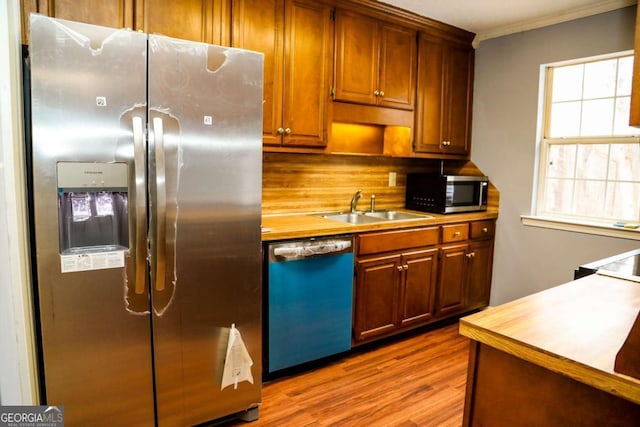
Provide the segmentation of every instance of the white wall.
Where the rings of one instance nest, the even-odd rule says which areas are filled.
[[[37,400],[37,391],[30,287],[26,216],[26,194],[24,178],[24,146],[22,134],[20,47],[20,0],[0,1],[0,405],[35,404]]]
[[[476,54],[472,139],[472,159],[490,178],[500,192],[500,214],[497,225],[491,304],[496,305],[572,280],[573,268],[581,264],[640,247],[638,240],[628,240],[546,229],[521,225],[520,215],[529,215],[534,181],[540,65],[547,63],[632,49],[636,6],[611,12],[525,32],[483,41],[478,46]]]

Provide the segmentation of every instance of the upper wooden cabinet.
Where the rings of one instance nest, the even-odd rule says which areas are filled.
[[[28,43],[29,12],[110,27],[163,34],[171,37],[260,51],[265,54],[264,71],[263,140],[265,151],[314,152],[343,152],[392,156],[449,159],[468,159],[470,151],[471,101],[474,52],[471,46],[473,34],[427,18],[403,13],[389,5],[372,0],[23,0],[23,42]],[[346,123],[385,126],[379,135],[354,138],[334,125]]]
[[[24,44],[28,44],[29,40],[29,13],[37,13],[52,17],[63,19],[116,28],[134,28],[134,0],[87,0],[83,1],[69,0],[22,0],[22,30],[22,40]]]
[[[267,146],[291,146],[324,147],[327,142],[327,108],[329,92],[332,50],[332,30],[331,7],[309,0],[233,0],[232,46],[261,52],[265,54],[264,76],[264,107],[263,140]]]
[[[155,33],[186,40],[199,41],[211,44],[224,45],[229,46],[229,34],[230,0],[136,0],[136,12],[135,29],[143,31],[151,34]]]
[[[453,158],[467,158],[470,153],[470,141],[474,52],[472,46],[449,42],[421,33],[418,44],[418,81],[414,149],[416,153],[426,153],[449,156]]]
[[[398,26],[382,22],[376,19],[349,11],[336,10],[336,38],[334,100],[412,110],[414,105],[416,65],[417,61],[416,31]]]
[[[230,0],[177,0],[171,1],[152,0],[23,0],[24,25],[23,42],[28,43],[28,14],[34,12],[58,18],[115,28],[128,28],[178,38],[215,44],[228,45],[229,34]]]

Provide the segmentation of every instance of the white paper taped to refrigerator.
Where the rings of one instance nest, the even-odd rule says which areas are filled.
[[[61,264],[61,273],[106,269],[117,268],[124,267],[124,251],[110,251],[106,252],[92,253],[62,255],[60,256]]]
[[[230,385],[234,385],[234,389],[237,389],[238,383],[243,381],[247,381],[253,385],[253,377],[251,372],[251,368],[253,361],[250,356],[242,339],[240,332],[235,328],[235,324],[232,324],[229,334],[228,342],[222,378],[221,390]]]
[[[347,240],[338,240],[334,241],[327,241],[315,244],[310,244],[286,247],[278,247],[274,249],[274,255],[286,258],[290,258],[307,256],[318,255],[342,251],[351,247],[351,241]]]

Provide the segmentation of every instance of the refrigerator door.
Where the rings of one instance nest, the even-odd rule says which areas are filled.
[[[261,400],[261,280],[260,231],[261,211],[262,55],[251,52],[183,41],[160,36],[149,35],[149,162],[152,311],[158,425],[193,425],[256,407]],[[230,329],[233,323],[241,334],[253,363],[251,368],[253,383],[245,381],[220,390]]]
[[[45,405],[64,405],[66,425],[152,425],[154,420],[149,303],[145,257],[146,213],[144,203],[145,171],[143,127],[146,120],[146,34],[110,29],[31,15],[30,49],[32,98],[34,214],[37,274],[37,295],[40,328]]]

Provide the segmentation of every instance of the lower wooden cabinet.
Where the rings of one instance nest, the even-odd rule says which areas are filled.
[[[433,312],[438,266],[438,249],[432,248],[403,254],[402,259],[401,293],[399,319],[399,326],[404,327],[416,324],[422,324],[431,320],[434,316]]]
[[[468,270],[465,301],[464,308],[468,310],[485,307],[489,305],[490,297],[492,272],[494,243],[493,239],[489,240],[475,241],[469,245],[469,251]]]
[[[354,338],[359,341],[390,334],[401,328],[426,322],[433,318],[434,296],[437,273],[437,249],[431,248],[394,255],[373,257],[357,262],[356,297],[354,331]]]
[[[359,236],[357,248],[353,339],[355,345],[388,336],[438,320],[487,306],[490,296],[495,220],[486,220],[398,231],[366,233]]]
[[[467,262],[468,244],[457,244],[459,245],[445,246],[440,249],[441,259],[440,268],[441,266],[440,279],[438,285],[437,305],[436,310],[438,316],[441,317],[461,312],[464,308],[465,292],[465,284],[467,276]]]
[[[355,291],[354,339],[360,341],[387,335],[396,330],[397,326],[396,320],[397,316],[400,283],[399,279],[400,275],[401,261],[401,255],[375,257],[356,262],[356,269],[357,273]]]

